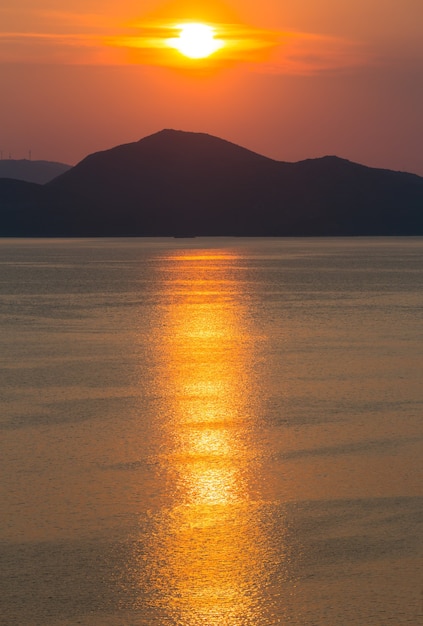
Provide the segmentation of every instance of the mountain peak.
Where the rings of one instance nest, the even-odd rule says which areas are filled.
[[[213,160],[226,159],[230,159],[237,162],[241,161],[243,162],[250,161],[272,162],[273,159],[259,154],[232,142],[207,133],[169,129],[164,129],[139,140],[136,144],[140,149],[145,148],[154,152],[159,151],[163,153],[163,158],[175,156],[189,158],[190,162],[195,162],[202,161],[209,162]]]

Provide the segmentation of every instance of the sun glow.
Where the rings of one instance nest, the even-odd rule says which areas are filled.
[[[188,23],[178,25],[180,32],[178,37],[169,39],[167,42],[169,46],[176,49],[183,55],[192,59],[199,59],[208,57],[224,46],[223,41],[215,39],[215,29],[208,25],[200,23]]]

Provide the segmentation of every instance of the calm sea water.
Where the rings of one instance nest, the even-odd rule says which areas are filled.
[[[423,622],[423,239],[374,239],[0,240],[0,465],[1,471],[0,624],[10,626],[130,626],[269,626],[273,625],[330,626],[417,625]]]

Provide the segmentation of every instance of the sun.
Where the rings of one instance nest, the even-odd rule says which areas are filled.
[[[192,59],[202,59],[210,56],[224,46],[223,41],[215,39],[215,29],[208,25],[200,23],[187,23],[178,25],[179,32],[179,36],[168,40],[168,45],[178,50],[183,55]]]

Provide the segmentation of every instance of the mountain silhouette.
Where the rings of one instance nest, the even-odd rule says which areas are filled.
[[[45,184],[71,168],[71,166],[62,163],[40,160],[34,161],[26,159],[18,160],[9,159],[5,160],[0,160],[0,178],[5,178],[21,180],[41,184]]]
[[[0,181],[0,232],[3,236],[23,234],[61,236],[181,236],[185,235],[268,236],[377,235],[423,235],[423,178],[411,174],[371,168],[332,156],[292,163],[275,161],[229,142],[206,134],[164,130],[139,141],[89,155],[77,165],[43,186],[32,188],[11,186],[11,181]],[[30,218],[30,229],[24,223]]]

